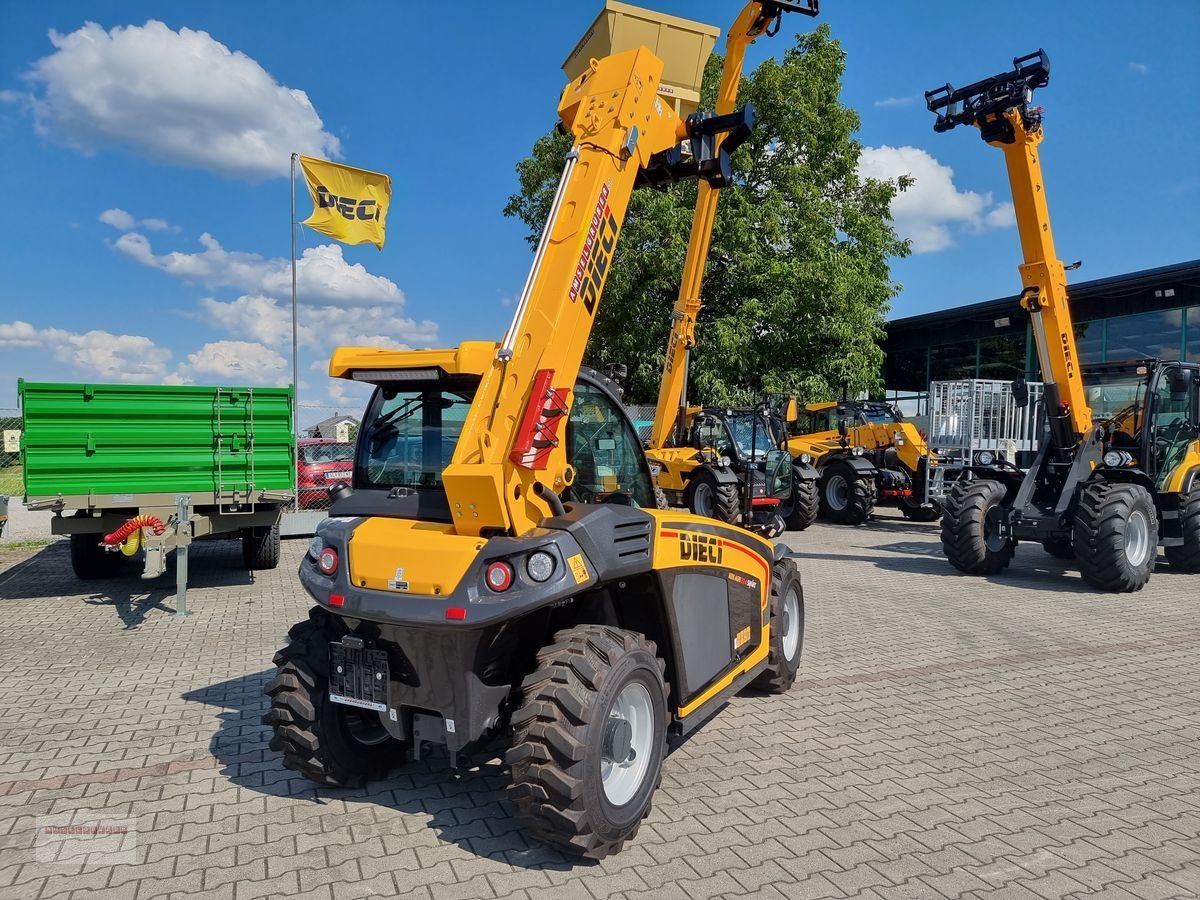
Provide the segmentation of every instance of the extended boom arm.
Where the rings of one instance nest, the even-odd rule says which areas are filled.
[[[1055,252],[1038,150],[1043,137],[1041,108],[1031,106],[1033,91],[1049,84],[1049,60],[1043,49],[1027,56],[1014,59],[1014,69],[956,90],[949,84],[925,93],[928,108],[937,115],[934,131],[943,132],[963,124],[977,126],[984,140],[1004,152],[1023,255],[1021,305],[1029,312],[1045,390],[1045,404],[1055,447],[1062,449],[1073,447],[1091,430],[1092,415],[1083,386],[1069,306],[1064,265]]]
[[[701,307],[700,289],[711,241],[717,207],[718,194],[714,186],[702,181],[699,185],[685,264],[678,297],[673,312],[663,372],[649,447],[655,449],[665,446],[676,426],[684,417],[688,351],[694,346],[696,318]],[[820,0],[804,0],[804,2],[751,2],[746,4],[727,35],[725,58],[717,97],[716,114],[721,117],[733,112],[739,88],[746,48],[759,35],[772,36],[777,33],[784,12],[797,12],[810,17],[818,15]]]

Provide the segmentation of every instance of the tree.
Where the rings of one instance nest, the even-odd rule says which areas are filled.
[[[824,24],[812,33],[799,35],[780,61],[769,58],[741,83],[739,101],[756,107],[754,135],[733,155],[734,184],[722,190],[703,287],[697,346],[691,357],[690,397],[707,404],[744,403],[767,394],[794,392],[806,401],[838,397],[846,384],[852,392],[878,388],[882,354],[879,345],[889,301],[900,289],[890,278],[888,257],[908,255],[909,246],[894,233],[889,210],[895,192],[909,186],[907,177],[895,183],[858,177],[860,117],[839,101],[845,53]],[[695,197],[695,183],[683,183],[662,191],[635,191],[587,351],[588,364],[600,369],[611,363],[628,365],[627,396],[631,402],[652,402],[657,395],[671,310],[678,290]],[[521,190],[509,198],[504,215],[519,217],[529,228],[528,242],[536,248],[571,140],[554,130],[536,141],[531,155],[516,166]],[[708,62],[701,94],[701,108],[713,109],[722,59],[714,54]]]

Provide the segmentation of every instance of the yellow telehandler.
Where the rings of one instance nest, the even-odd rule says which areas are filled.
[[[1081,368],[1076,348],[1064,266],[1055,251],[1040,160],[1043,135],[1042,108],[1033,106],[1033,92],[1049,84],[1050,63],[1044,50],[1014,60],[1013,69],[958,89],[948,84],[925,94],[938,133],[963,125],[976,127],[984,141],[1004,153],[1023,254],[1021,306],[1028,312],[1044,384],[1043,415],[1047,428],[1034,462],[1026,474],[1004,460],[969,467],[947,497],[942,524],[942,547],[953,566],[970,574],[997,574],[1009,565],[1019,540],[1039,541],[1051,555],[1078,558],[1083,579],[1098,589],[1121,592],[1139,591],[1151,577],[1161,544],[1171,567],[1186,572],[1200,572],[1200,365],[1150,357]],[[1014,395],[1028,397],[1022,380],[1014,383]]]
[[[723,184],[735,140],[717,147],[717,135],[743,130],[744,116],[676,115],[660,58],[644,47],[593,59],[562,92],[558,118],[575,138],[511,325],[500,342],[465,342],[455,349],[406,351],[347,347],[334,352],[330,375],[375,385],[357,441],[352,484],[334,486],[331,508],[300,566],[300,581],[317,604],[276,656],[266,720],[285,765],[324,785],[356,785],[439,745],[455,767],[461,754],[504,746],[517,814],[534,837],[595,859],[617,851],[636,833],[658,784],[668,736],[689,734],[745,686],[780,693],[793,683],[801,656],[804,608],[799,575],[786,550],[749,531],[683,512],[656,509],[647,461],[611,380],[580,366],[632,191],[638,186],[689,177]],[[658,43],[682,26],[664,17]],[[773,4],[750,3],[767,17]]]

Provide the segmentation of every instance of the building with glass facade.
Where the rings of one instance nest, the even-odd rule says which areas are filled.
[[[1200,361],[1200,259],[1187,262],[1068,286],[1072,313],[1076,326],[1077,350],[1083,363],[1144,357],[1156,357]],[[926,391],[931,381],[970,378],[1011,379],[1023,374],[1030,380],[1040,380],[1028,317],[1015,296],[890,321],[887,327],[885,385],[891,395]]]

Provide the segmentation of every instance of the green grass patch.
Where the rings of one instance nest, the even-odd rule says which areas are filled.
[[[51,539],[39,538],[35,538],[6,542],[0,539],[0,551],[11,550],[33,550],[40,549],[47,546],[51,543]]]
[[[23,497],[23,468],[18,465],[0,468],[0,493],[13,497]]]

